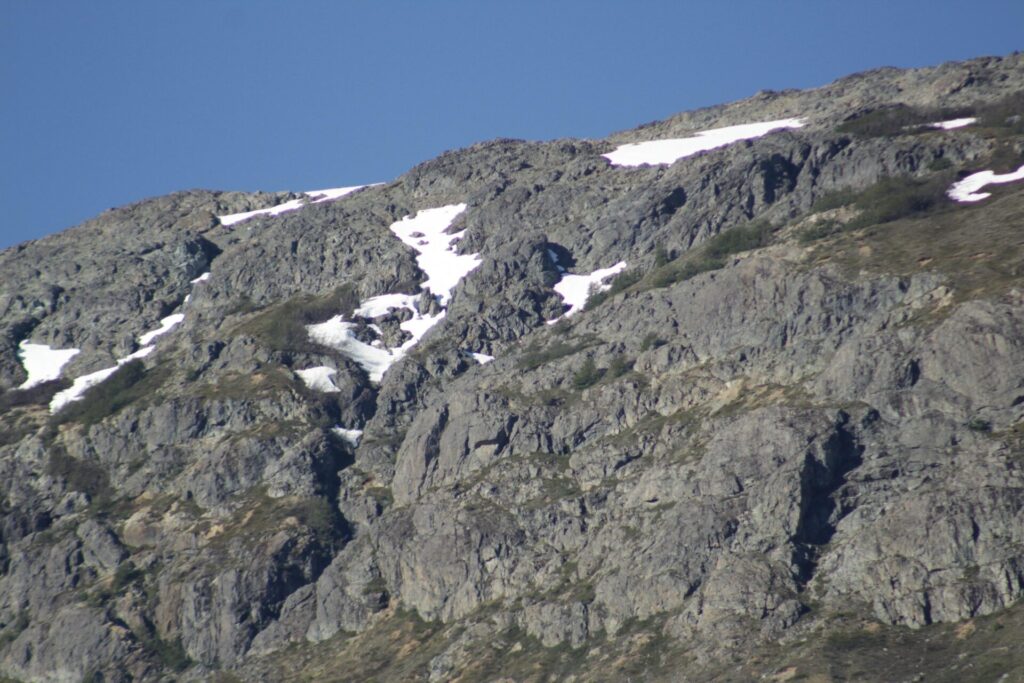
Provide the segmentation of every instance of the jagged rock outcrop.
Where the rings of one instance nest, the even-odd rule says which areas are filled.
[[[113,210],[73,230],[0,252],[0,673],[21,681],[205,680],[227,673],[243,680],[353,679],[466,680],[616,679],[723,680],[848,675],[821,662],[852,662],[887,633],[893,667],[910,666],[918,632],[989,615],[1015,625],[1024,588],[1024,249],[1024,184],[999,186],[984,203],[957,205],[942,193],[961,174],[1023,160],[1024,56],[1013,55],[927,69],[874,71],[810,91],[774,93],[686,114],[597,141],[494,141],[447,153],[387,184],[234,224],[217,216],[281,205],[301,195],[185,192]],[[453,249],[480,257],[447,298],[420,290],[432,266],[390,229],[408,214],[462,204],[449,231],[465,231]],[[709,128],[798,117],[803,124],[661,165],[617,167],[602,156],[620,144],[682,136]],[[31,387],[17,351],[23,342],[80,350],[57,379]],[[560,281],[626,262],[612,288],[566,316]],[[52,415],[53,395],[119,359],[122,368]],[[144,355],[141,337],[173,313],[182,316]],[[925,125],[955,114],[977,116],[976,124],[947,130]],[[862,671],[861,679],[907,680],[919,670]],[[1007,673],[1024,666],[1017,653],[990,654]],[[329,324],[338,344],[311,339],[307,326]],[[406,294],[390,311],[367,306],[374,296]],[[366,359],[389,354],[390,366],[376,382]]]

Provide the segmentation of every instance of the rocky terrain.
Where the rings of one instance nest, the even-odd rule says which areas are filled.
[[[808,91],[762,92],[741,102],[685,113],[601,140],[491,141],[430,159],[394,181],[333,198],[190,190],[112,210],[74,229],[0,252],[0,675],[11,681],[787,681],[1024,681],[1024,396],[1024,181],[988,185],[981,201],[954,202],[948,188],[977,171],[1007,174],[1024,164],[1024,54],[911,70],[881,69]],[[626,144],[687,137],[711,129],[796,118],[798,123],[662,164],[617,165],[604,156]],[[77,352],[52,378],[26,372],[26,343]],[[234,221],[222,217],[289,203],[297,208]]]

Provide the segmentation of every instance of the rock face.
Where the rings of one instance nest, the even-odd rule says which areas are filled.
[[[1024,577],[1024,184],[999,186],[985,202],[960,206],[942,196],[957,174],[1022,162],[1024,57],[1015,55],[910,71],[881,69],[810,91],[776,93],[686,114],[597,141],[493,141],[442,155],[386,185],[225,226],[216,217],[281,204],[300,196],[188,191],[110,211],[74,230],[0,252],[0,674],[25,681],[294,680],[325,678],[396,680],[746,680],[797,675],[907,681],[928,667],[910,656],[920,633],[979,617],[1014,620]],[[457,252],[481,257],[445,302],[419,288],[429,267],[388,228],[408,214],[459,203]],[[677,137],[728,125],[800,117],[804,124],[657,166],[616,167],[601,156],[623,143]],[[139,336],[173,313],[185,316],[154,348],[52,416],[49,400],[73,381],[140,350]],[[81,350],[58,379],[27,390],[18,350],[23,341]],[[625,261],[626,272],[569,317],[554,284]],[[440,320],[374,383],[355,349],[396,348],[425,319]],[[318,345],[305,328],[332,320],[348,323],[349,346]],[[881,631],[895,669],[835,669],[882,645]],[[368,299],[402,293],[411,302],[371,318],[356,312]],[[1024,663],[1006,648],[988,662],[1007,673]],[[972,114],[979,122],[949,131],[924,124]],[[314,390],[296,372],[312,368],[330,381]]]

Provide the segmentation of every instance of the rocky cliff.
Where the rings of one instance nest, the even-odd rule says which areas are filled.
[[[682,114],[601,140],[492,141],[442,155],[385,184],[326,195],[184,192],[112,210],[72,230],[0,252],[0,672],[15,681],[500,680],[989,680],[1023,678],[1024,574],[1024,183],[1011,174],[1024,164],[1024,55],[913,70],[879,69],[809,91],[763,92],[740,102]],[[963,182],[991,181],[966,199]]]

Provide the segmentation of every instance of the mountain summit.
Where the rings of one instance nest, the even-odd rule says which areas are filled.
[[[387,183],[294,193],[182,192],[115,209],[63,233],[0,252],[0,673],[15,681],[500,681],[1007,680],[1024,677],[1024,429],[1024,54],[919,69],[871,71],[807,91],[762,92],[746,100],[682,114],[601,140],[492,141],[444,154]]]

